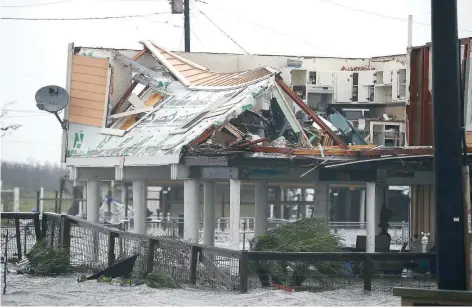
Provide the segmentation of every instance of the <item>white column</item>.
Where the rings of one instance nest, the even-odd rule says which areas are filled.
[[[146,208],[147,210],[146,201],[146,181],[133,181],[133,217],[134,223],[133,232],[140,234],[146,234]]]
[[[94,181],[87,181],[87,187],[86,191],[87,195],[87,220],[89,221],[98,223],[99,221],[100,199],[100,181],[96,180],[92,180]]]
[[[194,179],[184,180],[184,240],[194,244],[198,243],[199,227],[198,229],[199,218],[198,214],[199,210],[199,194],[200,190],[199,181]]]
[[[83,188],[82,193],[82,197],[84,200],[82,204],[82,214],[79,216],[82,218],[86,217],[87,211],[87,186],[86,182],[85,184],[82,183]]]
[[[39,211],[40,215],[42,215],[44,210],[44,189],[42,186],[40,189],[40,194]]]
[[[204,209],[203,232],[203,244],[209,246],[214,246],[215,226],[215,201],[216,191],[214,182],[204,182]]]
[[[268,216],[269,212],[268,199],[268,185],[267,181],[257,181],[255,187],[255,237],[259,236],[263,234],[267,231],[268,225]]]
[[[230,242],[230,248],[238,250],[240,249],[239,245],[240,235],[240,202],[241,180],[235,180],[231,179],[230,182],[230,224],[230,234],[229,238]]]
[[[327,221],[329,218],[329,192],[330,194],[329,184],[322,182],[318,181],[315,185],[315,214],[313,214],[317,217],[322,217],[326,219]]]
[[[127,188],[126,184],[123,183],[121,190],[121,202],[125,205],[127,201]]]
[[[20,191],[19,187],[14,187],[14,203],[13,201],[14,207],[14,212],[20,212]]]
[[[375,217],[376,201],[376,184],[373,182],[367,182],[366,185],[366,234],[367,232],[366,241],[366,253],[375,253],[375,248],[376,224],[375,226],[376,221]]]
[[[365,223],[365,207],[366,193],[365,189],[362,189],[360,192],[360,207],[359,216],[360,214],[359,222],[362,223]],[[361,224],[362,229],[364,226],[365,225]]]

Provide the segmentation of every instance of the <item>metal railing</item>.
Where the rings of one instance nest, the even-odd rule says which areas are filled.
[[[147,234],[175,239],[181,239],[183,236],[183,218],[169,217],[162,219],[149,219],[147,223]],[[366,236],[366,222],[329,222],[329,226],[332,232],[337,234],[340,238],[342,243],[345,247],[355,247],[357,236]],[[390,227],[388,231],[391,237],[391,244],[399,248],[405,242],[409,241],[409,226],[407,222],[401,222],[399,223],[390,223]],[[240,220],[240,232],[242,241],[244,246],[249,245],[247,241],[253,238],[255,230],[255,217],[242,217]],[[229,234],[229,217],[218,218],[215,224],[215,236],[221,237],[225,240]],[[295,220],[289,220],[268,218],[268,229],[273,229],[287,223],[295,222]],[[119,229],[126,230],[130,230],[133,226],[132,221],[123,219],[122,224],[114,226]],[[199,234],[201,240],[203,232],[203,222],[199,222]]]

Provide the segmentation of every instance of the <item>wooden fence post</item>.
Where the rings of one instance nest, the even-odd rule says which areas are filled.
[[[195,285],[197,280],[197,274],[198,258],[198,254],[200,250],[200,248],[196,246],[192,246],[191,249],[191,255],[190,274],[190,283]]]
[[[116,234],[112,232],[110,232],[108,238],[108,250],[107,254],[108,256],[108,266],[112,266],[114,264],[115,258],[115,240]]]
[[[154,248],[155,244],[153,241],[153,239],[148,239],[147,254],[147,260],[146,269],[147,269],[146,273],[149,274],[153,272],[154,262]]]
[[[71,243],[70,245],[71,239],[71,223],[67,217],[63,215],[62,219],[63,223],[62,222],[63,226],[61,228],[61,247],[66,250],[66,251],[70,256],[70,249]]]
[[[53,218],[52,220],[51,227],[51,233],[50,244],[52,248],[54,245],[54,233],[56,222]]]
[[[14,221],[15,225],[16,240],[17,246],[17,250],[18,260],[21,260],[22,258],[21,238],[21,237],[19,217],[15,217]],[[7,244],[6,242],[5,244]]]
[[[248,268],[249,262],[249,256],[247,251],[242,251],[240,255],[239,262],[239,272],[240,282],[239,287],[240,293],[247,293],[248,291],[248,276],[249,266]]]
[[[364,262],[364,290],[367,291],[371,291],[372,289],[372,282],[373,268],[373,264],[371,255],[366,253],[365,255]]]
[[[48,225],[47,220],[48,222],[48,217],[45,213],[44,215],[43,213],[41,223],[42,230],[42,234],[41,238],[44,239],[46,238]]]
[[[42,237],[40,221],[39,217],[39,213],[37,213],[34,217],[34,226],[36,238],[36,242],[40,241]]]
[[[36,205],[37,213],[41,214],[40,209],[41,194],[39,190],[37,192],[37,198]]]
[[[54,206],[54,211],[55,213],[59,213],[58,210],[58,191],[55,191]]]

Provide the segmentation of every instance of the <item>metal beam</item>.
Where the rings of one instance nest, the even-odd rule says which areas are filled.
[[[433,103],[434,160],[435,178],[436,226],[437,271],[438,275],[438,288],[442,290],[466,290],[465,241],[464,226],[463,201],[461,147],[462,138],[460,125],[461,121],[460,86],[458,30],[457,19],[457,0],[431,0],[432,40],[432,61],[433,77],[432,81]]]
[[[105,181],[114,180],[115,178],[115,172],[114,168],[109,168],[89,167],[85,167],[81,168],[72,168],[75,170],[70,174],[74,174],[75,178],[71,178],[76,181],[94,181],[92,180]]]
[[[319,119],[318,115],[315,114],[296,94],[283,82],[280,76],[276,76],[276,83],[303,111],[319,126],[330,136],[337,145],[345,149],[349,148],[339,137],[336,133],[331,130],[323,121]]]

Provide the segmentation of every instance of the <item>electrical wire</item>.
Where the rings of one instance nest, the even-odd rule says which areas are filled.
[[[0,5],[0,8],[25,8],[43,6],[54,5],[72,2],[75,0],[60,0],[58,1],[54,1],[42,3],[33,4],[13,5]],[[154,3],[158,1],[162,1],[163,2],[168,0],[99,0],[99,2],[117,2],[115,3],[124,2],[131,2],[134,4],[143,4],[143,2],[147,4],[152,3]]]
[[[4,118],[6,119],[11,118],[24,118],[41,117],[45,117],[50,115],[48,114],[39,114],[37,115],[6,115],[1,118]]]
[[[202,11],[200,10],[198,11],[205,17],[219,30],[228,38],[236,45],[247,54],[249,54],[249,52],[245,49],[238,43],[228,34],[221,28],[211,19]]]
[[[403,22],[408,22],[408,19],[403,18],[389,15],[382,14],[354,7],[330,1],[331,0],[316,0],[324,3],[331,5],[354,11],[360,12],[365,14],[374,15],[378,17],[395,20]],[[203,0],[195,0],[195,1],[208,5],[232,15],[240,18],[245,19],[245,18],[236,15],[228,11],[223,9]],[[431,24],[427,23],[420,22],[413,20],[413,24],[425,26],[431,26]],[[464,32],[472,33],[472,30],[459,29],[459,31]],[[257,23],[250,21],[246,19],[248,22]],[[260,24],[257,25],[261,26]]]
[[[44,111],[37,111],[29,110],[13,109],[2,109],[6,112],[12,112],[29,113],[33,113],[44,114]]]
[[[71,2],[74,0],[61,0],[59,1],[49,2],[32,4],[16,5],[0,5],[0,8],[19,8],[32,7],[43,6],[60,4],[65,3]]]
[[[311,42],[301,39],[286,33],[281,32],[275,29],[268,27],[267,26],[257,22],[253,21],[224,9],[202,0],[194,0],[196,1],[207,5],[240,19],[257,26],[266,30],[274,33],[291,39],[295,41],[301,42],[305,44],[315,48],[319,48],[328,51],[333,51],[325,47],[311,43]]]
[[[62,146],[60,144],[56,144],[40,142],[22,141],[15,141],[3,140],[3,143],[9,144],[7,143],[22,144],[32,144],[41,145],[45,145],[53,147],[58,147]]]
[[[167,14],[172,14],[169,12],[155,12],[153,13],[145,14],[131,15],[117,16],[95,17],[88,17],[66,18],[33,18],[11,17],[0,17],[0,20],[5,20],[28,21],[67,21],[100,20],[119,19],[134,18],[151,16]]]
[[[354,11],[360,12],[366,14],[372,15],[384,18],[389,19],[395,20],[403,22],[408,22],[408,19],[393,16],[381,14],[379,13],[366,10],[346,5],[345,5],[327,0],[317,0],[317,1],[325,3]],[[432,27],[431,26],[431,24],[420,22],[413,20],[413,24]],[[458,31],[472,33],[472,30],[460,30]]]

